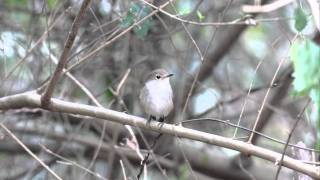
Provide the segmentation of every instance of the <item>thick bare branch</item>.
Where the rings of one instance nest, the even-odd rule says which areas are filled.
[[[255,156],[278,164],[282,156],[282,154],[244,142],[195,130],[178,126],[168,124],[164,124],[160,129],[157,122],[152,122],[147,126],[147,120],[143,118],[112,110],[98,107],[63,101],[58,99],[53,98],[51,104],[51,110],[64,113],[76,114],[85,116],[89,116],[124,124],[125,124],[155,131],[162,133],[173,135],[183,138],[199,141],[210,144],[231,149],[242,152],[246,154]],[[26,107],[32,108],[36,107],[41,108],[41,96],[32,91],[20,94],[0,98],[0,110],[5,110]],[[307,164],[287,156],[284,156],[282,165],[286,167],[303,173],[315,178],[320,178],[320,173],[319,168]]]

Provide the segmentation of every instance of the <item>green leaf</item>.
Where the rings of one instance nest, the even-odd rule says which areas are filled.
[[[132,14],[128,14],[125,18],[121,20],[120,26],[123,28],[127,28],[133,24],[134,22],[134,16]]]
[[[182,16],[184,15],[188,15],[191,11],[191,10],[187,8],[183,8],[177,13]]]
[[[49,9],[53,9],[57,4],[57,0],[47,0],[47,4]]]
[[[204,17],[201,12],[198,10],[197,10],[196,14],[197,12],[197,16],[200,22],[201,22],[205,19],[205,15]]]
[[[150,7],[140,3],[131,3],[129,10],[127,13],[127,15],[122,19],[121,23],[121,27],[123,28],[127,28],[131,26],[136,22],[147,16],[147,15],[151,13],[151,9]],[[137,37],[141,39],[145,39],[144,38],[148,33],[153,24],[153,20],[150,18],[148,18],[141,23],[134,27],[133,30]]]
[[[122,27],[125,28],[126,28],[132,25],[133,23],[134,25],[134,22],[139,20],[138,15],[139,17],[141,10],[142,12],[142,5],[139,3],[131,3],[130,6],[129,11],[127,13],[126,17],[122,19],[121,24]]]
[[[294,13],[295,15],[295,26],[296,30],[300,32],[306,27],[307,23],[307,17],[305,13],[304,12],[301,7],[297,7],[299,8],[296,8]]]
[[[108,88],[105,92],[105,97],[109,100],[113,98],[113,94]]]
[[[314,105],[314,111],[313,115],[317,123],[317,139],[316,148],[320,151],[320,48],[318,45],[307,39],[299,39],[291,46],[290,55],[293,62],[294,70],[293,76],[295,78],[293,82],[294,90],[296,91],[296,95],[304,96],[307,95],[311,98],[312,102]]]
[[[178,1],[177,9],[178,13],[178,15],[180,15],[181,16],[190,14],[192,10],[193,4],[192,0],[185,0],[183,1]]]
[[[300,40],[295,41],[291,48],[290,52],[290,56],[293,62],[294,70],[294,71],[293,75],[295,79],[293,80],[294,90],[302,95],[304,95],[309,94],[310,90],[318,86],[319,88],[320,78],[320,47],[316,44],[309,40],[304,40],[298,39]]]

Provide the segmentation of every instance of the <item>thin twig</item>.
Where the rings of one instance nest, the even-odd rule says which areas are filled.
[[[121,29],[119,26],[117,26],[113,28],[109,31],[101,35],[94,39],[90,42],[86,44],[83,48],[71,55],[70,56],[68,59],[68,63],[69,62],[83,52],[88,49],[95,47],[95,43],[96,45],[97,43],[102,41],[103,39],[103,42],[108,40]],[[90,51],[89,49],[88,51]]]
[[[197,81],[199,77],[202,67],[205,62],[206,58],[205,58],[209,49],[210,46],[214,39],[216,34],[219,27],[219,25],[214,31],[208,44],[206,48],[203,56],[203,60],[201,62],[200,66],[198,68],[195,76],[192,83],[187,95],[186,100],[183,107],[182,112],[182,118],[185,118],[183,117],[186,111],[186,109],[188,105],[189,100],[192,94],[195,87]],[[230,0],[227,5],[223,12],[222,11],[221,20],[224,17],[227,10],[230,6],[233,0]]]
[[[167,174],[166,174],[158,160],[155,155],[153,150],[155,147],[155,146],[159,139],[162,135],[162,133],[159,134],[154,140],[151,146],[149,144],[146,138],[142,132],[138,127],[137,130],[141,137],[143,141],[146,146],[147,149],[149,150],[146,156],[142,159],[141,164],[143,164],[144,169],[140,168],[140,170],[137,176],[137,178],[140,177],[141,173],[144,172],[144,176],[146,177],[147,167],[146,163],[149,158],[150,155],[152,155],[155,163],[157,167],[160,171],[162,175],[163,175],[165,179],[169,179],[168,178]],[[162,127],[157,126],[158,129],[161,129]]]
[[[81,64],[86,60],[96,54],[101,50],[111,44],[118,39],[123,36],[127,33],[132,29],[155,14],[161,9],[167,6],[172,0],[168,0],[167,2],[161,5],[158,9],[153,11],[149,14],[138,21],[134,23],[134,24],[127,28],[117,35],[112,38],[108,41],[103,44],[91,52],[86,55],[87,56],[82,57],[79,61],[72,65],[66,70],[69,71],[72,69],[74,69]]]
[[[285,154],[287,148],[289,144],[291,137],[293,134],[293,133],[297,126],[300,120],[301,118],[302,120],[302,116],[305,111],[311,100],[310,97],[307,102],[303,108],[297,116],[296,120],[290,132],[286,141],[286,143],[283,150],[282,154],[281,159],[276,162],[276,163],[278,166],[277,171],[275,176],[275,180],[277,180],[279,176],[281,168],[282,168],[282,164]]]
[[[137,176],[138,180],[139,180],[141,175],[142,175],[143,170],[144,170],[148,160],[151,153],[151,151],[153,151],[155,146],[159,139],[162,135],[161,132],[154,140],[151,146],[150,147],[149,151],[142,161],[141,162],[140,168],[139,172]]]
[[[222,22],[199,22],[183,19],[166,11],[162,9],[159,9],[159,11],[164,14],[171,18],[176,20],[182,23],[183,23],[200,26],[222,26],[239,25],[246,25],[250,24],[247,20],[243,21],[239,21],[239,19],[233,20],[234,21]],[[156,9],[158,9],[159,8],[150,3],[145,0],[139,0],[141,1],[153,8]],[[176,12],[177,14],[179,13],[177,12]]]
[[[33,135],[40,137],[47,136],[45,137],[49,140],[53,140],[57,142],[67,142],[67,145],[70,141],[74,142],[79,145],[90,148],[94,148],[98,146],[99,146],[99,139],[94,138],[86,136],[82,134],[75,133],[61,134],[56,132],[52,132],[45,130],[41,130],[33,128],[17,127],[15,125],[9,128],[13,131],[20,133],[28,134]],[[115,151],[117,155],[119,155],[120,156],[122,160],[125,160],[128,164],[129,160],[137,162],[141,162],[141,160],[133,149],[125,147],[122,147],[112,143],[108,143],[102,142],[101,150],[102,148],[103,152],[105,152],[110,154],[110,152]],[[166,159],[161,158],[161,156],[160,156],[155,157],[159,160],[159,163],[168,168],[173,168],[175,164],[171,161]],[[148,154],[148,150],[141,150],[142,155]],[[131,172],[132,172],[136,169],[132,166],[127,166],[129,167]],[[111,140],[108,136],[104,137],[109,141],[111,141]],[[104,158],[103,154],[99,154],[103,156]]]
[[[79,29],[81,20],[82,20],[85,12],[91,1],[92,0],[83,0],[82,4],[78,13],[73,22],[66,41],[61,55],[57,66],[50,80],[48,85],[45,90],[41,98],[41,102],[43,106],[47,108],[49,106],[51,97],[55,88],[56,85],[66,64],[68,59],[69,53],[70,52],[75,39]]]
[[[131,72],[131,68],[128,68],[125,74],[119,83],[116,89],[116,94],[119,96],[121,88],[122,88],[130,73]]]
[[[66,70],[64,67],[62,72],[65,72],[67,77],[79,87],[88,97],[95,105],[99,107],[103,107],[98,101],[87,87],[73,76],[70,72],[66,72]],[[58,64],[58,61],[56,57],[52,54],[50,54],[50,59],[52,60],[54,64]],[[44,43],[43,45],[46,47],[47,45]]]
[[[120,163],[123,175],[124,178],[122,179],[127,180],[125,168],[123,163],[121,159],[120,162]]]
[[[184,22],[181,22],[181,26],[182,25],[184,29],[191,41],[194,45],[199,56],[200,56],[200,60],[203,61],[204,59],[204,57],[199,47],[193,37],[190,32],[186,26]],[[176,13],[178,13],[178,11],[175,7],[173,3],[171,1],[170,5],[171,3],[171,6]]]
[[[81,169],[98,178],[105,180],[107,180],[107,179],[103,177],[99,174],[90,170],[90,169],[84,167],[75,162],[68,159],[60,155],[53,152],[49,149],[43,145],[41,143],[40,146],[48,153],[66,162],[60,162],[63,164],[68,165],[72,165],[79,168],[80,169]]]
[[[181,122],[183,124],[195,122],[202,121],[212,121],[222,123],[229,126],[243,130],[247,131],[248,132],[256,134],[267,139],[275,142],[281,144],[285,145],[286,143],[286,142],[272,137],[264,134],[260,132],[255,131],[248,128],[244,127],[243,126],[231,123],[229,120],[224,120],[216,118],[194,118],[196,119],[191,119],[185,120]],[[320,151],[315,149],[303,147],[297,146],[299,145],[289,143],[288,146],[293,147],[299,149],[307,150],[312,152],[316,152],[319,153]],[[240,139],[249,138],[246,136],[244,137],[240,137]],[[239,137],[237,138],[231,138],[234,139],[239,139]]]
[[[272,79],[270,83],[270,86],[267,91],[264,97],[261,105],[258,111],[258,115],[257,116],[253,127],[253,131],[255,131],[258,123],[259,123],[260,118],[265,104],[266,104],[266,101],[268,97],[273,84],[274,84],[276,77],[283,63],[286,58],[282,58],[280,62]],[[252,143],[252,138],[253,140],[254,135],[252,132],[248,140],[248,143]]]
[[[272,87],[275,82],[277,76],[280,70],[280,69],[286,58],[284,56],[280,61],[279,65],[278,65],[276,70],[270,83],[270,85],[263,99],[261,106],[258,111],[258,115],[257,116],[254,124],[253,129],[255,131],[258,124],[263,110]],[[252,143],[252,140],[254,136],[254,133],[251,133],[251,134],[248,140],[248,143]],[[293,39],[293,41],[297,38],[298,34],[296,34]]]
[[[9,180],[15,180],[24,178],[25,179],[33,179],[30,177],[33,177],[43,170],[43,166],[40,164],[36,164],[34,167],[27,169],[12,176],[7,177],[4,179]],[[56,163],[57,158],[54,157],[49,160],[45,161],[45,163],[49,166],[50,166],[55,163]]]
[[[25,147],[24,143],[17,138],[3,123],[0,123],[1,128],[3,128],[17,143],[30,155],[37,161],[51,174],[52,174],[56,179],[61,180],[63,179],[60,177],[49,167],[39,158],[26,146]]]
[[[99,107],[103,107],[94,96],[87,87],[74,77],[70,72],[66,72],[67,77],[68,77],[78,86],[79,86],[82,91],[88,96],[90,100],[92,100],[95,105]],[[103,125],[102,132],[100,136],[99,143],[94,153],[93,158],[89,164],[88,168],[86,169],[90,169],[93,165],[94,161],[97,157],[100,151],[102,144],[104,136],[105,136],[106,122],[103,122]],[[50,58],[56,65],[58,62],[58,61],[56,57],[51,54],[50,53]],[[63,72],[65,72],[65,68],[63,68]],[[85,175],[86,174],[82,175],[85,176]],[[87,174],[87,171],[86,172]]]
[[[55,19],[55,20],[47,29],[42,35],[34,44],[31,48],[28,49],[24,57],[20,60],[18,62],[7,74],[5,71],[5,76],[0,85],[0,87],[2,87],[2,83],[4,83],[6,79],[8,79],[13,73],[31,54],[36,47],[47,38],[49,33],[55,26],[64,16],[67,11],[69,11],[69,7],[68,9],[62,12],[60,16]]]
[[[244,11],[246,13],[264,13],[274,11],[293,2],[295,1],[293,0],[278,0],[269,4],[263,5],[243,5],[242,7],[242,11]]]
[[[248,92],[244,100],[244,102],[242,106],[240,114],[238,120],[237,125],[239,126],[243,115],[244,113],[245,108],[247,103],[248,98],[251,92],[254,82],[255,78],[252,78],[249,88]],[[258,70],[260,67],[260,66],[264,60],[264,59],[265,58],[261,59],[255,69],[254,74],[255,75],[256,75]],[[235,138],[238,130],[238,128],[236,128],[234,133],[233,138]]]

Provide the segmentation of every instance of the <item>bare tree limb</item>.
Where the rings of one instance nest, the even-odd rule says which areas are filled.
[[[69,32],[67,39],[65,43],[63,51],[60,57],[60,59],[54,73],[51,78],[48,85],[45,90],[41,98],[41,103],[46,107],[48,107],[50,103],[50,99],[53,93],[55,87],[59,80],[64,67],[67,62],[69,53],[71,49],[79,29],[80,25],[80,23],[85,12],[91,1],[92,0],[84,0],[78,13],[74,20],[70,31]]]
[[[210,144],[231,149],[242,152],[246,154],[255,156],[276,163],[282,158],[282,154],[244,142],[228,138],[191,129],[173,125],[165,124],[160,129],[157,122],[152,122],[147,126],[147,120],[143,118],[112,110],[98,107],[64,101],[52,98],[50,111],[55,111],[65,113],[75,114],[94,117],[115,122],[128,125],[135,126],[140,128],[147,129],[166,134],[175,135],[179,137],[199,141]],[[33,108],[42,108],[41,101],[41,96],[32,91],[19,94],[0,98],[0,110],[16,109],[24,107]],[[282,165],[293,170],[295,170],[315,178],[320,178],[320,172],[318,168],[287,156],[284,155]]]

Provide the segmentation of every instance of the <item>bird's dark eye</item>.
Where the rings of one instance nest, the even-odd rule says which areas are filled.
[[[156,75],[156,79],[160,79],[161,78],[160,75]]]

